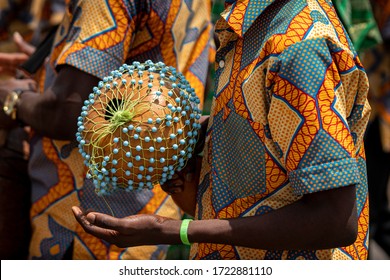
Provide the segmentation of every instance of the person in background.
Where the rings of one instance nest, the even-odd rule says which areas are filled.
[[[201,99],[203,95],[208,63],[211,30],[209,1],[185,1],[181,0],[163,1],[105,1],[86,0],[82,1],[70,1],[63,20],[59,27],[40,90],[41,94],[28,90],[18,95],[14,106],[15,120],[3,114],[0,121],[13,126],[21,122],[31,127],[33,131],[29,164],[29,173],[32,185],[32,203],[31,212],[33,232],[30,248],[30,258],[35,259],[164,259],[168,246],[164,245],[123,249],[87,234],[82,229],[72,215],[71,206],[76,204],[86,209],[90,208],[109,213],[109,207],[118,218],[133,214],[159,214],[179,219],[182,213],[169,196],[158,187],[153,190],[128,193],[118,193],[106,198],[107,203],[95,194],[93,183],[85,178],[86,170],[83,166],[83,160],[78,151],[75,136],[78,117],[84,102],[98,82],[125,63],[150,60],[157,62],[161,61],[176,68],[184,74]],[[8,91],[0,90],[0,105],[12,93]]]
[[[0,259],[27,259],[31,234],[30,218],[31,194],[31,188],[27,168],[29,153],[28,134],[29,128],[19,125],[8,129],[2,121],[0,125],[0,189],[1,193],[0,212]],[[58,24],[58,19],[48,22],[44,16],[33,14],[31,10],[31,4],[40,2],[40,7],[49,10],[51,1],[35,1],[0,0],[0,88],[5,91],[11,91],[36,90],[39,73],[28,73],[20,70],[20,65],[27,62],[35,51],[34,38],[36,42],[43,40],[48,30]],[[41,23],[46,22],[45,28],[36,29],[31,26],[32,21]],[[57,4],[57,19],[61,14],[60,0]],[[41,63],[34,59],[30,62],[37,66]],[[0,112],[3,113],[3,107]]]
[[[365,139],[366,143],[368,182],[370,197],[370,222],[372,226],[371,237],[384,251],[390,259],[390,151],[390,2],[381,0],[372,0],[371,2],[375,18],[379,28],[382,38],[382,42],[371,49],[365,52],[362,61],[366,69],[370,84],[369,100],[373,110]]]

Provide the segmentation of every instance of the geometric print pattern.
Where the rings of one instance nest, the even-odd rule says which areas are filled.
[[[326,250],[297,250],[283,251],[261,250],[218,244],[198,243],[191,246],[191,258],[198,259],[366,259],[368,254],[368,200],[363,137],[370,113],[370,107],[367,101],[368,84],[366,74],[346,32],[336,14],[331,1],[324,0],[272,1],[239,0],[225,2],[225,9],[215,27],[220,43],[216,58],[216,82],[207,135],[198,195],[198,207],[195,219],[234,218],[265,214],[296,201],[306,194],[351,185],[356,185],[358,221],[358,238],[351,246]],[[241,161],[240,174],[231,171],[238,167]],[[225,174],[233,174],[235,178],[226,179]]]
[[[46,67],[46,80],[42,82],[48,87],[52,84],[56,67],[67,64],[101,79],[123,64],[150,59],[155,62],[161,61],[176,68],[183,73],[202,101],[203,97],[209,60],[211,26],[209,17],[211,1],[178,0],[166,1],[134,1],[98,0],[78,1],[72,0],[69,5],[64,19],[58,30],[49,62]],[[31,212],[33,228],[33,235],[30,248],[30,257],[36,259],[62,259],[65,255],[74,259],[163,259],[166,255],[168,245],[119,248],[86,233],[72,216],[71,207],[75,205],[109,214],[113,213],[117,218],[142,213],[156,214],[176,219],[181,219],[181,212],[170,197],[158,185],[154,189],[137,192],[119,192],[103,199],[94,193],[92,182],[84,178],[87,170],[74,142],[55,140],[36,134],[31,142],[30,174],[32,181],[33,206]]]

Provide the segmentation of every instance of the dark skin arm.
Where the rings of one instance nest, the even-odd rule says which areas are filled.
[[[70,66],[62,66],[59,70],[58,74],[52,86],[47,89],[44,94],[38,94],[32,91],[24,92],[21,96],[17,109],[18,119],[30,127],[39,134],[55,139],[64,140],[71,140],[75,139],[75,134],[77,130],[77,119],[80,114],[84,101],[92,91],[92,89],[99,81],[99,79],[82,71]],[[0,101],[8,93],[5,91],[0,91]],[[2,121],[8,121],[4,115],[1,116]]]
[[[200,242],[227,244],[262,249],[283,250],[302,249],[308,250],[332,248],[351,245],[356,239],[357,233],[357,218],[355,192],[355,185],[339,188],[306,195],[296,202],[269,213],[259,216],[221,220],[197,220],[190,223],[188,230],[189,242]],[[103,214],[95,212],[86,213],[77,207],[72,207],[74,215],[85,231],[120,247],[126,247],[155,244],[180,244],[179,229],[182,222],[154,215],[137,215],[119,219]]]

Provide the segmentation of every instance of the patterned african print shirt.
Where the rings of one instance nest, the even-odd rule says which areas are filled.
[[[170,1],[162,0],[146,1],[85,0],[71,2],[63,22],[59,29],[47,70],[45,86],[49,86],[53,81],[56,66],[67,64],[102,79],[112,71],[117,69],[126,62],[151,60],[156,62],[161,61],[168,65],[173,66],[183,73],[202,99],[209,60],[209,48],[211,28],[210,23],[210,1],[174,0]],[[94,237],[84,232],[71,214],[71,205],[77,205],[110,214],[110,207],[117,218],[135,214],[150,213],[180,219],[181,213],[170,197],[158,186],[153,189],[136,192],[118,192],[106,198],[107,203],[95,194],[93,185],[89,180],[85,180],[86,170],[83,164],[83,160],[78,151],[76,142],[58,141],[37,135],[31,142],[32,152],[29,169],[32,182],[32,192],[33,204],[31,212],[33,232],[30,254],[32,259],[59,259],[63,258],[84,259],[161,259],[166,256],[167,245],[155,246],[147,246],[122,249]]]
[[[358,237],[355,243],[349,247],[312,251],[305,250],[287,251],[260,250],[220,244],[193,244],[190,258],[197,259],[366,259],[368,244],[368,201],[363,136],[369,116],[370,107],[367,101],[368,84],[366,75],[352,44],[340,22],[330,1],[324,0],[267,0],[237,0],[225,9],[215,27],[220,43],[216,58],[216,84],[207,136],[197,200],[196,219],[221,219],[261,215],[295,202],[306,194],[351,185],[357,186],[358,228]]]

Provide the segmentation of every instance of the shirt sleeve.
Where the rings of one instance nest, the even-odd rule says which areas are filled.
[[[76,6],[70,6],[58,31],[56,41],[51,59],[54,67],[66,64],[77,68],[92,75],[102,79],[112,71],[119,68],[125,62],[137,25],[141,22],[140,17],[146,13],[141,12],[149,1],[144,1],[144,4],[139,4],[140,1],[109,1],[97,0],[95,1],[78,1]]]
[[[361,183],[357,158],[361,153],[364,132],[368,119],[370,109],[367,100],[368,83],[366,75],[357,57],[351,52],[323,38],[316,38],[302,41],[289,47],[279,56],[279,60],[271,70],[274,76],[274,80],[269,118],[270,129],[274,141],[280,147],[291,185],[295,193],[301,195]]]

